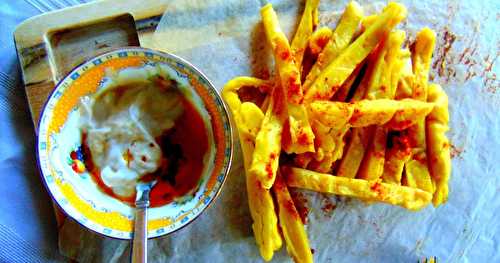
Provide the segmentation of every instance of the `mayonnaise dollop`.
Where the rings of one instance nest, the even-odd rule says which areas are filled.
[[[90,151],[93,163],[99,169],[102,181],[117,195],[123,197],[128,197],[134,194],[137,182],[144,175],[155,172],[159,167],[163,157],[160,147],[154,139],[173,127],[177,118],[182,114],[183,110],[181,98],[182,94],[176,89],[176,82],[165,77],[161,77],[143,68],[133,68],[115,72],[107,72],[107,80],[94,96],[84,97],[81,102],[80,113],[80,130],[86,134],[86,143]]]

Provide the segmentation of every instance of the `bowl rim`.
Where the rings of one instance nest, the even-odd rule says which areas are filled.
[[[190,218],[184,223],[170,232],[166,231],[162,233],[148,238],[149,239],[159,238],[176,232],[184,228],[189,225],[197,219],[216,201],[221,193],[231,169],[234,153],[234,147],[233,130],[231,120],[227,106],[224,102],[220,93],[212,82],[202,71],[185,59],[181,57],[168,52],[147,48],[135,46],[127,46],[107,50],[104,52],[99,52],[75,66],[59,80],[48,95],[41,109],[39,116],[39,122],[35,125],[37,126],[36,143],[36,162],[38,171],[43,183],[44,187],[48,193],[53,202],[62,213],[67,217],[76,222],[85,229],[104,237],[121,240],[132,240],[134,235],[121,237],[115,236],[100,232],[85,225],[68,213],[60,203],[60,200],[56,199],[50,189],[47,182],[41,165],[40,154],[40,130],[42,122],[42,118],[47,110],[47,105],[56,91],[65,80],[84,65],[98,58],[123,51],[134,51],[151,52],[163,57],[169,57],[176,61],[184,64],[206,81],[208,87],[213,90],[217,97],[221,102],[223,113],[228,125],[223,127],[228,132],[224,132],[225,136],[225,140],[229,140],[229,155],[224,154],[224,159],[228,158],[226,167],[223,166],[221,171],[224,175],[219,187],[215,191],[214,195],[207,204],[203,206],[198,214]]]

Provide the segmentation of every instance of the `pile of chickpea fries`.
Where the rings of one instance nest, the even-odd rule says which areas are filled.
[[[236,124],[243,156],[250,211],[253,221],[252,228],[263,259],[269,261],[285,240],[288,253],[297,262],[312,262],[313,258],[305,229],[288,189],[292,187],[357,198],[370,202],[382,202],[414,210],[422,209],[431,202],[436,206],[446,202],[451,168],[449,142],[445,134],[448,129],[448,97],[439,84],[429,83],[428,78],[436,35],[431,29],[423,28],[409,47],[403,46],[406,36],[404,31],[395,29],[396,25],[406,18],[407,10],[403,5],[391,2],[379,14],[364,16],[362,9],[356,2],[349,3],[334,30],[326,27],[317,28],[319,0],[307,0],[303,14],[293,39],[289,42],[279,25],[278,18],[270,3],[261,8],[261,14],[266,36],[274,57],[276,73],[269,81],[252,77],[238,77],[229,81],[224,88],[222,94]]]

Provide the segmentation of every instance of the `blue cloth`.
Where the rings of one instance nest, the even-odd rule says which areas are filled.
[[[65,260],[58,252],[57,239],[57,228],[54,214],[48,193],[44,187],[37,170],[35,151],[35,134],[24,89],[13,38],[13,33],[17,25],[27,18],[58,7],[63,7],[62,3],[58,6],[43,3],[43,1],[29,0],[22,1],[16,0],[8,0],[0,2],[0,132],[0,246],[0,262],[51,262]],[[75,4],[68,1],[65,5]]]

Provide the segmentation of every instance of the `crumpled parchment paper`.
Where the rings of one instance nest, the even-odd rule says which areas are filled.
[[[411,42],[419,28],[427,26],[437,31],[437,42],[430,79],[442,85],[449,96],[450,128],[449,137],[452,143],[452,173],[449,202],[436,209],[430,206],[418,212],[413,212],[383,204],[368,205],[356,200],[299,190],[292,191],[302,211],[307,214],[307,231],[316,262],[415,262],[424,257],[437,256],[440,262],[500,262],[500,167],[500,113],[500,91],[498,75],[500,2],[492,0],[482,1],[429,0],[411,1],[402,1],[408,9],[408,19],[400,27],[406,30]],[[249,75],[265,78],[272,73],[272,59],[265,38],[259,12],[261,1],[209,0],[167,1],[167,10],[153,38],[157,49],[174,53],[190,61],[207,75],[220,90],[231,77]],[[261,261],[251,228],[240,149],[237,142],[232,169],[221,195],[208,210],[190,225],[168,236],[149,240],[149,262],[255,262]],[[66,220],[60,231],[60,249],[62,254],[82,262],[128,262],[130,250],[129,242],[104,238],[85,230],[72,220]],[[285,32],[291,37],[302,11],[303,1],[272,1]],[[322,0],[320,6],[320,24],[334,26],[347,1]],[[382,9],[384,2],[358,1],[365,7],[365,14]],[[272,258],[276,262],[292,261],[283,249]]]

